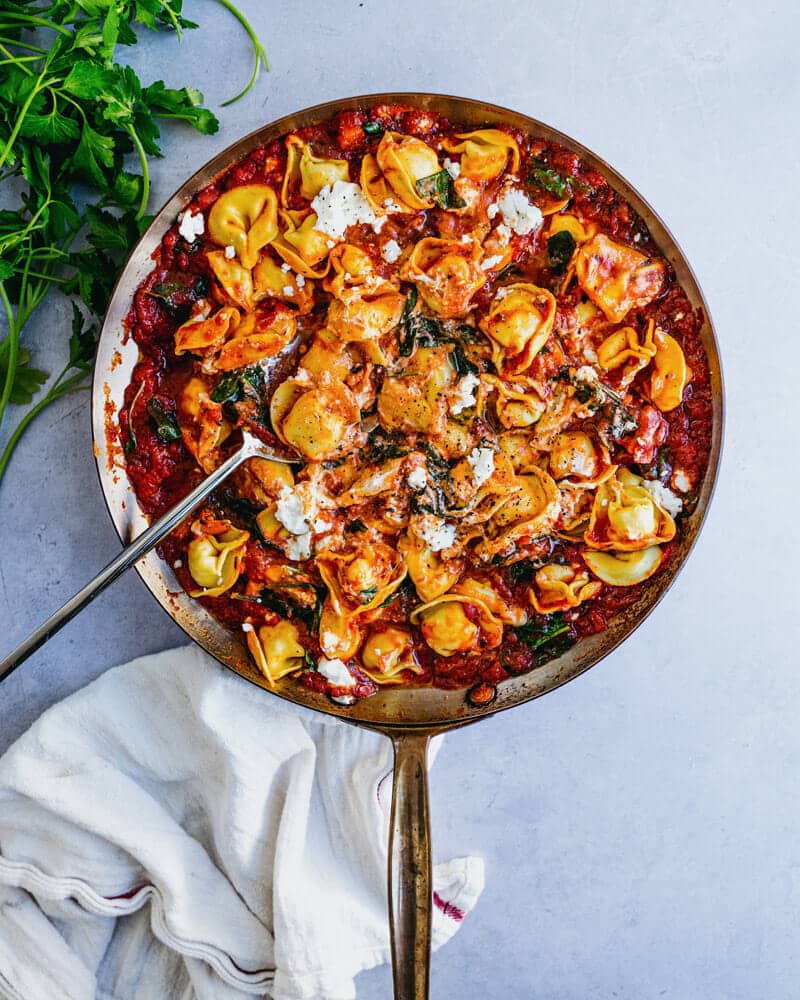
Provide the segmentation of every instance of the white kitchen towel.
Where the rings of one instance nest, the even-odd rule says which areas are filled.
[[[0,996],[24,1000],[238,1000],[244,995],[339,1000],[355,997],[354,975],[389,959],[385,874],[391,782],[391,748],[386,738],[284,703],[235,677],[194,646],[143,658],[115,669],[46,712],[0,759]],[[484,886],[481,859],[463,858],[435,866],[434,948],[450,939]]]

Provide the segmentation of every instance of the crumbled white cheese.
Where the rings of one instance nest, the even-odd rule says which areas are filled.
[[[417,522],[415,529],[420,538],[430,547],[431,551],[436,552],[449,548],[455,543],[456,530],[454,525],[445,523],[444,519],[432,515],[428,515]]]
[[[289,532],[295,535],[302,535],[308,533],[309,526],[306,518],[302,501],[292,487],[285,485],[281,490],[276,504],[275,517]]]
[[[335,244],[333,240],[326,240],[326,245],[328,249],[332,249],[335,245]]]
[[[246,633],[254,631],[252,624],[246,622],[241,625],[242,631]]]
[[[495,234],[505,243],[509,242],[511,235],[511,230],[505,223],[501,223],[495,227]]]
[[[311,536],[310,531],[306,533],[290,537],[286,542],[286,547],[287,555],[290,560],[297,561],[310,558],[311,552]]]
[[[325,657],[321,657],[317,663],[317,669],[329,682],[333,687],[342,688],[349,688],[355,686],[355,680],[345,664],[339,658],[329,659]]]
[[[387,211],[387,214],[397,213],[401,213],[403,211],[401,206],[393,199],[390,197],[385,199],[383,204]]]
[[[491,270],[503,262],[503,255],[494,255],[484,260],[481,264],[481,268],[486,271]]]
[[[332,185],[326,185],[311,202],[311,207],[317,217],[315,229],[335,239],[342,239],[348,227],[360,223],[374,223],[376,218],[359,185],[355,183],[338,180]]]
[[[427,484],[427,473],[425,467],[419,467],[412,470],[407,477],[408,486],[413,490],[418,491],[424,490]]]
[[[236,255],[236,251],[234,245],[226,245],[224,252],[226,259],[233,259]]]
[[[576,380],[592,384],[598,382],[598,375],[595,369],[590,365],[585,365],[575,369],[574,377]]]
[[[281,266],[281,270],[285,273],[288,273],[291,269],[290,265],[289,264],[284,262]]]
[[[598,358],[596,352],[590,346],[586,346],[583,351],[585,359],[589,362],[593,364],[597,362]]]
[[[316,534],[321,534],[327,532],[330,528],[330,526],[324,517],[317,517],[313,522],[312,528]]]
[[[467,461],[472,468],[475,482],[478,487],[490,478],[494,470],[494,451],[490,448],[485,448],[475,447],[467,457]]]
[[[514,290],[510,287],[499,287],[494,297],[496,301],[501,301],[510,294]]]
[[[505,223],[517,234],[524,235],[539,227],[543,221],[543,216],[539,208],[532,204],[522,190],[516,189],[509,189],[504,192],[498,200],[497,204]]]
[[[487,209],[487,215],[490,220],[494,219],[498,213],[500,209],[497,203],[491,203]]]
[[[674,470],[671,479],[673,487],[681,492],[685,493],[689,491],[691,487],[691,482],[686,472],[682,469],[679,468]]]
[[[205,224],[203,214],[193,215],[188,209],[182,216],[180,220],[179,233],[186,241],[190,243],[205,232]]]
[[[372,224],[372,229],[376,234],[380,234],[388,218],[388,215],[384,215],[382,216],[378,216]]]
[[[643,480],[641,484],[644,489],[650,494],[657,503],[673,517],[677,516],[681,511],[683,506],[683,502],[681,498],[676,496],[670,489],[657,480]]]
[[[466,233],[462,235],[460,241],[461,243],[466,245],[472,243],[473,238],[470,234]]]
[[[634,242],[636,243],[640,242],[641,237],[641,233],[636,233],[633,238]]]
[[[332,652],[337,648],[339,641],[339,637],[335,632],[325,630],[320,633],[320,645],[323,651],[326,655]]]
[[[397,241],[393,239],[391,239],[384,244],[381,250],[381,253],[384,260],[389,263],[393,263],[398,260],[401,254],[401,248]]]
[[[465,409],[474,405],[476,401],[475,397],[475,393],[480,383],[480,377],[473,373],[468,373],[456,383],[454,396],[451,403],[450,412],[454,415],[458,415]]]
[[[453,180],[457,179],[459,176],[461,171],[461,167],[460,163],[451,161],[449,158],[444,158],[443,165],[444,168]]]
[[[299,274],[295,278],[296,284],[298,288],[302,288],[305,286],[306,280],[303,275]]]
[[[282,292],[284,296],[289,297],[294,297],[294,288],[289,285],[283,287]]]

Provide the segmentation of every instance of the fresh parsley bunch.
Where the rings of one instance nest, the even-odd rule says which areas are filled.
[[[0,457],[0,481],[21,435],[39,412],[61,396],[83,389],[94,352],[97,324],[106,307],[118,269],[148,222],[149,158],[159,156],[160,121],[183,120],[203,134],[214,134],[220,125],[214,114],[203,106],[203,95],[191,86],[169,90],[161,80],[144,86],[131,67],[114,61],[118,47],[137,43],[136,28],[172,30],[180,41],[183,29],[198,27],[182,15],[182,0],[0,0],[0,182],[19,199],[16,207],[0,210],[0,301],[7,323],[7,334],[0,344],[0,424],[9,404],[30,405],[50,374],[32,367],[30,353],[20,344],[24,326],[53,286],[72,298],[73,316],[67,364],[45,393],[20,420]],[[249,83],[229,104],[246,94],[256,81],[262,63],[268,69],[266,54],[248,22],[229,0],[218,0],[244,27],[253,43],[255,66]],[[125,170],[124,156],[135,153],[140,170]]]

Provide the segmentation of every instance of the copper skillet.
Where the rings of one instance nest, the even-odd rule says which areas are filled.
[[[151,256],[181,209],[223,170],[256,148],[286,132],[323,120],[338,112],[382,104],[402,103],[435,111],[474,127],[500,121],[570,148],[605,175],[642,217],[662,252],[671,263],[692,304],[705,318],[701,336],[709,360],[713,398],[713,432],[710,458],[696,508],[684,525],[677,559],[643,586],[639,599],[605,633],[584,639],[562,656],[529,674],[502,681],[495,702],[479,709],[468,705],[464,692],[424,688],[387,688],[351,707],[340,706],[286,678],[273,693],[286,700],[385,734],[393,742],[395,764],[389,847],[389,911],[396,1000],[423,1000],[429,993],[431,910],[431,861],[426,756],[431,737],[541,696],[574,678],[604,658],[638,626],[662,598],[686,560],[704,520],[716,480],[723,435],[723,387],[718,348],[706,303],[694,276],[677,243],[649,205],[614,169],[574,140],[547,125],[516,112],[474,100],[423,93],[383,93],[332,101],[294,113],[256,130],[223,151],[191,177],[165,204],[131,255],[114,291],[101,334],[94,373],[92,403],[93,432],[99,477],[108,509],[122,542],[126,543],[144,530],[146,523],[120,463],[120,452],[108,430],[115,421],[137,357],[136,345],[124,336],[123,323],[136,288],[152,268]],[[241,640],[226,630],[182,591],[170,568],[152,552],[136,567],[146,586],[176,623],[195,641],[225,665],[257,686],[268,689],[267,683],[254,667]]]

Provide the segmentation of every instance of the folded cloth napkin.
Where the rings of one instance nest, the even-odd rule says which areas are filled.
[[[354,975],[389,959],[385,880],[392,747],[381,736],[284,703],[239,680],[194,646],[143,658],[113,670],[50,710],[0,758],[0,996],[23,1000],[233,1000],[245,995],[340,1000],[355,997]],[[433,947],[448,941],[483,888],[483,864],[478,858],[461,858],[434,867]]]

